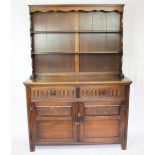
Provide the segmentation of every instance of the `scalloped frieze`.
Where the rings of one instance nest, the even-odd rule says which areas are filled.
[[[113,88],[107,87],[84,87],[80,88],[80,96],[81,98],[88,97],[108,97],[106,98],[110,97],[114,97],[118,98],[121,97],[119,98],[125,97],[125,91],[124,87],[117,87],[119,88],[111,87]]]
[[[33,87],[35,88],[31,88],[31,98],[34,99],[46,99],[61,98],[72,98],[76,97],[76,95],[75,88],[73,87],[55,87],[57,88],[53,87],[55,88],[51,87]]]
[[[109,11],[107,12],[112,11],[124,12],[123,11],[124,5],[105,5],[99,4],[101,5],[37,5],[39,6],[35,5],[30,5],[29,8],[30,12],[37,12],[37,11],[41,12],[56,11],[65,11],[63,12],[68,11]]]

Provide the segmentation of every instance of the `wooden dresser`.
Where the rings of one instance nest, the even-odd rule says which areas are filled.
[[[33,5],[29,6],[30,13],[31,27],[30,31],[31,37],[32,76],[24,83],[26,87],[27,107],[29,134],[30,151],[34,151],[36,145],[65,144],[120,144],[123,151],[127,146],[127,135],[129,100],[129,90],[131,81],[124,76],[122,70],[123,40],[123,9],[124,5],[104,5]]]

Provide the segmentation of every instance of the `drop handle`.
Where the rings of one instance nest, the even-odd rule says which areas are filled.
[[[80,125],[80,123],[77,116],[75,116],[74,118],[73,116],[73,121],[74,121],[76,126],[79,125]]]
[[[80,123],[80,115],[81,115],[79,111],[77,117],[77,122]]]
[[[79,111],[78,113],[78,118],[79,118],[81,114],[80,113]]]
[[[78,115],[73,117],[73,121],[75,122],[79,122],[80,118],[80,113],[78,113]]]
[[[80,116],[82,115],[79,113],[78,114],[78,122],[80,122],[84,120],[84,116]]]
[[[76,117],[75,115],[73,118],[73,122],[74,121],[76,125],[79,125],[81,121],[85,120],[84,119],[83,115],[82,117],[80,113],[78,113]]]

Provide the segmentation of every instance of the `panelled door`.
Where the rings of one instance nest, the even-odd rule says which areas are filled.
[[[77,126],[74,121],[75,116],[77,112],[76,111],[76,103],[68,102],[55,102],[51,101],[53,102],[37,102],[35,103],[36,113],[36,143],[40,144],[45,143],[49,144],[52,143],[69,143],[76,142],[77,140]]]
[[[81,120],[79,127],[78,126],[79,140],[80,142],[93,143],[119,143],[119,139],[120,133],[119,135],[120,117],[120,102],[113,101],[102,101],[98,102],[89,102],[79,103],[80,110],[79,113]]]
[[[36,144],[50,144],[55,143],[59,144],[80,142],[81,143],[119,143],[119,139],[120,133],[119,129],[120,125],[120,102],[115,101],[83,102],[56,102],[50,101],[52,102],[35,102],[36,124],[35,123],[36,129]]]

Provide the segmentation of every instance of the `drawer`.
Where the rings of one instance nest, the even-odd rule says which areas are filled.
[[[62,98],[75,98],[76,96],[76,91],[75,87],[66,86],[62,86],[60,87],[32,87],[31,90],[31,99],[47,99]]]
[[[124,98],[125,96],[125,87],[123,86],[96,86],[92,87],[86,86],[84,87],[80,87],[80,93],[79,97],[82,98]]]
[[[66,103],[60,102],[51,102],[53,103],[47,102],[37,102],[39,103],[35,103],[36,109],[36,115],[41,116],[71,116],[72,114],[72,103],[68,102],[70,103],[64,102]]]
[[[85,102],[84,105],[85,112],[85,116],[106,116],[119,115],[120,113],[120,108],[121,102],[117,101],[119,102],[113,101],[114,102],[108,101],[104,101],[102,102]]]

